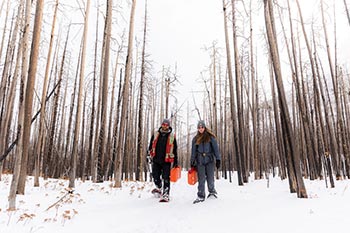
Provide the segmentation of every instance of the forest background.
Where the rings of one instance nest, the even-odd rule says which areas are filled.
[[[291,192],[297,192],[298,197],[308,197],[302,178],[327,179],[334,185],[334,178],[343,179],[350,175],[349,90],[349,39],[350,21],[347,1],[281,1],[277,3],[267,0],[257,2],[235,1],[210,1],[205,4],[201,1],[90,1],[7,1],[0,2],[0,14],[2,34],[0,51],[1,69],[1,160],[0,173],[14,173],[10,196],[10,209],[14,207],[16,193],[24,193],[26,176],[35,175],[35,185],[39,185],[39,177],[70,178],[69,187],[74,188],[76,178],[91,179],[96,183],[113,178],[115,187],[120,187],[122,180],[146,180],[149,174],[145,158],[149,138],[163,118],[170,118],[178,137],[180,161],[183,168],[189,167],[188,154],[197,119],[204,119],[218,137],[223,156],[222,177],[230,180],[232,171],[237,171],[239,186],[247,182],[252,173],[257,180],[272,173],[288,179]]]

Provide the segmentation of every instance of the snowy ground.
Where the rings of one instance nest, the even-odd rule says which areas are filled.
[[[67,193],[66,189],[68,182],[64,180],[55,180],[41,181],[41,187],[33,188],[33,178],[29,177],[25,195],[17,198],[17,211],[11,212],[7,211],[7,198],[9,191],[11,176],[4,175],[0,185],[0,233],[32,233],[36,232],[51,233],[101,232],[116,233],[191,233],[222,232],[247,233],[311,233],[348,232],[349,227],[350,197],[349,180],[337,181],[334,189],[327,189],[324,181],[305,181],[308,193],[310,199],[298,199],[295,194],[289,194],[288,181],[282,181],[278,178],[270,179],[269,188],[267,180],[251,181],[244,186],[238,186],[235,178],[233,184],[223,179],[217,180],[216,185],[219,196],[217,200],[210,199],[198,204],[191,204],[196,196],[197,186],[189,186],[186,181],[186,175],[183,171],[181,180],[171,185],[171,201],[167,203],[161,203],[149,192],[153,187],[153,183],[124,182],[122,190],[111,188],[111,181],[100,184],[76,181],[76,188],[73,194],[66,197],[56,206],[48,208]]]

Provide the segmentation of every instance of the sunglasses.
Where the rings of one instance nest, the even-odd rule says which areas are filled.
[[[169,127],[169,125],[168,124],[164,124],[164,123],[160,126],[165,127]]]

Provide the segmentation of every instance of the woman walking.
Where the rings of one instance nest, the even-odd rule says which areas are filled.
[[[192,141],[191,166],[196,167],[198,175],[198,188],[197,197],[192,204],[194,204],[205,201],[205,181],[207,181],[207,185],[209,193],[207,198],[212,197],[217,199],[217,193],[215,189],[215,176],[214,178],[215,165],[217,169],[220,167],[221,157],[217,141],[215,135],[206,127],[205,123],[202,119],[197,125],[198,132]]]

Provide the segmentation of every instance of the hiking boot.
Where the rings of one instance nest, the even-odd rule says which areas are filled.
[[[210,192],[207,197],[208,198],[217,198],[217,193],[215,192]]]
[[[156,187],[157,188],[155,188],[150,192],[153,194],[159,196],[161,195],[161,189]]]
[[[206,199],[202,197],[197,197],[193,202],[193,204],[200,203],[198,202],[202,202]]]
[[[159,201],[160,202],[169,202],[169,194],[165,193],[164,192]]]

